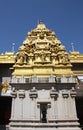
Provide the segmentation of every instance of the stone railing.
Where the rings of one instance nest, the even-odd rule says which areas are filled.
[[[76,78],[72,76],[68,77],[60,77],[60,78],[53,76],[51,76],[47,78],[44,78],[40,77],[42,78],[35,76],[30,77],[32,78],[26,78],[22,77],[20,78],[12,77],[11,79],[11,83],[76,83]]]

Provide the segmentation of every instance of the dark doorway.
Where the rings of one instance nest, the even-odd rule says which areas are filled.
[[[9,121],[11,114],[11,106],[12,98],[7,96],[1,96],[0,99],[0,125],[6,125],[11,121]]]
[[[40,103],[40,119],[42,123],[46,123],[47,121],[47,104],[46,103],[42,103],[41,105]]]
[[[76,97],[76,106],[77,112],[77,116],[79,119],[80,126],[82,129],[83,130],[83,97]]]

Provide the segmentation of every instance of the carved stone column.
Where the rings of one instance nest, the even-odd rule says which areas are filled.
[[[21,120],[23,117],[23,100],[25,97],[25,91],[23,90],[19,90],[18,94],[20,99],[20,106],[21,104],[20,109],[21,111],[20,112]]]
[[[67,90],[63,90],[62,93],[62,95],[64,99],[64,105],[63,103],[64,107],[64,118],[68,118],[68,113],[69,115],[68,110],[68,103],[67,105],[68,100],[67,100],[69,96],[69,92]]]
[[[77,117],[76,110],[75,98],[76,96],[76,92],[72,87],[72,91],[71,89],[70,94],[72,102],[71,104],[72,108],[71,107],[72,111],[73,118],[76,118]]]
[[[40,119],[40,105],[41,104],[37,103],[37,116],[36,116],[39,121]]]
[[[15,118],[14,117],[15,109],[15,99],[17,96],[17,92],[16,91],[12,91],[11,96],[12,94],[12,108],[11,115],[11,119]]]
[[[51,111],[50,110],[51,106],[50,102],[48,105],[47,103],[47,109],[48,107],[47,112],[47,122],[48,122],[51,116]]]
[[[32,90],[31,88],[29,95],[31,99],[31,107],[32,113],[31,111],[32,115],[32,119],[36,119],[36,110],[37,106],[36,101],[37,96],[38,96],[37,91],[34,86]]]
[[[55,90],[53,86],[50,93],[50,94],[52,102],[51,101],[51,105],[52,109],[51,108],[52,112],[51,115],[53,116],[50,118],[55,119],[55,107],[56,107],[56,111],[57,111],[57,106],[56,106],[55,105],[56,99],[57,101],[58,93],[56,90],[56,88]]]

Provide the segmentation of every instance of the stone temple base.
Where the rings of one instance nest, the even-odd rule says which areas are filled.
[[[72,128],[74,127],[69,128],[71,127],[67,127],[63,128],[65,127],[61,128],[50,128],[52,127],[48,128],[44,127],[40,128],[30,128],[32,127],[26,128],[19,127],[17,128],[13,128],[12,126],[11,130],[82,130],[80,128],[76,127]],[[9,130],[10,130],[10,129],[9,128]]]
[[[49,84],[45,83],[47,84],[31,84],[33,86],[29,86],[30,84],[13,84],[15,88],[17,89],[12,92],[12,109],[9,127],[9,130],[82,130],[79,128],[78,117],[77,119],[75,100],[76,94],[75,90],[73,90],[72,86],[76,84],[72,83],[74,84],[68,83],[64,84]],[[34,87],[32,87],[36,85],[38,86]],[[67,87],[67,89],[64,88]],[[52,87],[53,86],[55,87]],[[29,89],[26,89],[27,88]]]
[[[67,127],[63,128],[65,127],[61,128],[57,128],[57,130],[82,130],[80,128],[76,127],[70,127],[72,128],[69,127],[65,128]]]
[[[34,123],[33,122],[31,123],[27,122],[23,122],[17,121],[19,122],[13,121],[15,122],[11,122],[9,126],[9,130],[80,130],[82,129],[78,127],[79,125],[79,123],[77,122],[64,122],[50,123],[36,123],[38,122]]]

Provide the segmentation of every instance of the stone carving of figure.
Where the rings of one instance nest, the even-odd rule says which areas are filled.
[[[51,51],[55,53],[58,53],[59,47],[59,45],[57,44],[55,44],[51,46]]]
[[[46,61],[46,55],[44,51],[41,51],[40,56],[42,62]]]
[[[69,63],[68,55],[64,52],[62,52],[62,53],[58,55],[58,59],[59,63],[64,64],[64,65]]]
[[[27,57],[28,57],[26,53],[27,52],[20,51],[22,52],[18,52],[16,56],[16,64],[18,64],[22,65],[22,64],[27,62]]]

